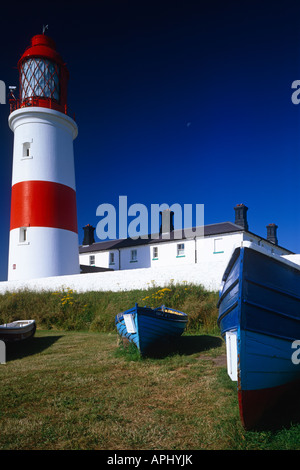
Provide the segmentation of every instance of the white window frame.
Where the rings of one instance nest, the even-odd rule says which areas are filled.
[[[25,245],[29,244],[28,239],[28,227],[20,227],[19,232],[19,244]]]
[[[132,249],[130,253],[130,261],[131,263],[136,262],[138,261],[137,256],[137,249]]]
[[[95,255],[89,255],[89,265],[91,266],[95,266]]]
[[[153,260],[157,260],[158,258],[158,247],[156,246],[152,248],[152,258]]]
[[[184,243],[181,243],[177,244],[177,257],[185,257],[185,245]]]
[[[115,263],[115,254],[114,252],[110,252],[109,255],[109,265],[114,265]]]
[[[32,159],[33,158],[32,153],[31,145],[32,141],[32,139],[30,143],[30,141],[23,142],[22,147],[22,160]]]
[[[220,237],[214,239],[214,249],[213,253],[215,254],[219,254],[224,253],[224,249],[223,250],[224,246],[224,239]],[[220,250],[220,246],[219,246],[221,243],[221,248]]]

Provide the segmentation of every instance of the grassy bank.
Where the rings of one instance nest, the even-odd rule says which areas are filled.
[[[185,312],[189,315],[187,332],[217,332],[216,320],[217,316],[217,294],[205,291],[202,287],[189,284],[183,285],[175,285],[171,284],[167,287],[162,288],[152,286],[144,290],[113,292],[95,292],[77,293],[67,288],[64,292],[46,292],[36,293],[25,290],[17,293],[7,293],[0,296],[0,324],[17,319],[34,318],[37,323],[37,327],[43,329],[58,329],[71,331],[111,332],[115,331],[114,319],[116,314],[133,306],[137,302],[141,305],[156,307],[163,304]]]

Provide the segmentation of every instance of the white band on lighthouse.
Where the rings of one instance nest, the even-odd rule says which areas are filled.
[[[12,186],[18,182],[26,180],[45,180],[67,185],[75,190],[75,176],[73,146],[73,140],[77,137],[78,131],[77,125],[73,119],[66,115],[58,111],[46,108],[38,107],[23,107],[11,113],[8,119],[9,126],[14,133],[14,146],[13,163]]]

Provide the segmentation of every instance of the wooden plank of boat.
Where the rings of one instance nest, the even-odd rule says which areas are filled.
[[[252,429],[259,424],[270,407],[274,406],[285,391],[294,386],[300,379],[300,366],[292,362],[292,343],[300,338],[300,266],[278,256],[269,254],[263,250],[250,245],[237,248],[233,254],[223,277],[223,284],[218,305],[219,309],[218,323],[226,343],[228,366],[228,373],[232,379],[237,381],[238,397],[241,421],[246,429]]]
[[[35,334],[36,328],[36,324],[35,320],[20,320],[8,323],[0,325],[0,340],[6,342],[10,342],[19,341],[30,338]]]

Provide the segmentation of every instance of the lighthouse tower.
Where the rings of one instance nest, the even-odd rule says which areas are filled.
[[[26,49],[18,63],[20,84],[19,99],[11,97],[10,102],[11,112],[8,119],[10,129],[14,132],[13,167],[12,180],[8,280],[20,280],[79,273],[79,264],[77,218],[73,142],[78,132],[76,122],[68,115],[67,98],[68,71],[52,39],[41,33],[32,38],[30,47]]]

